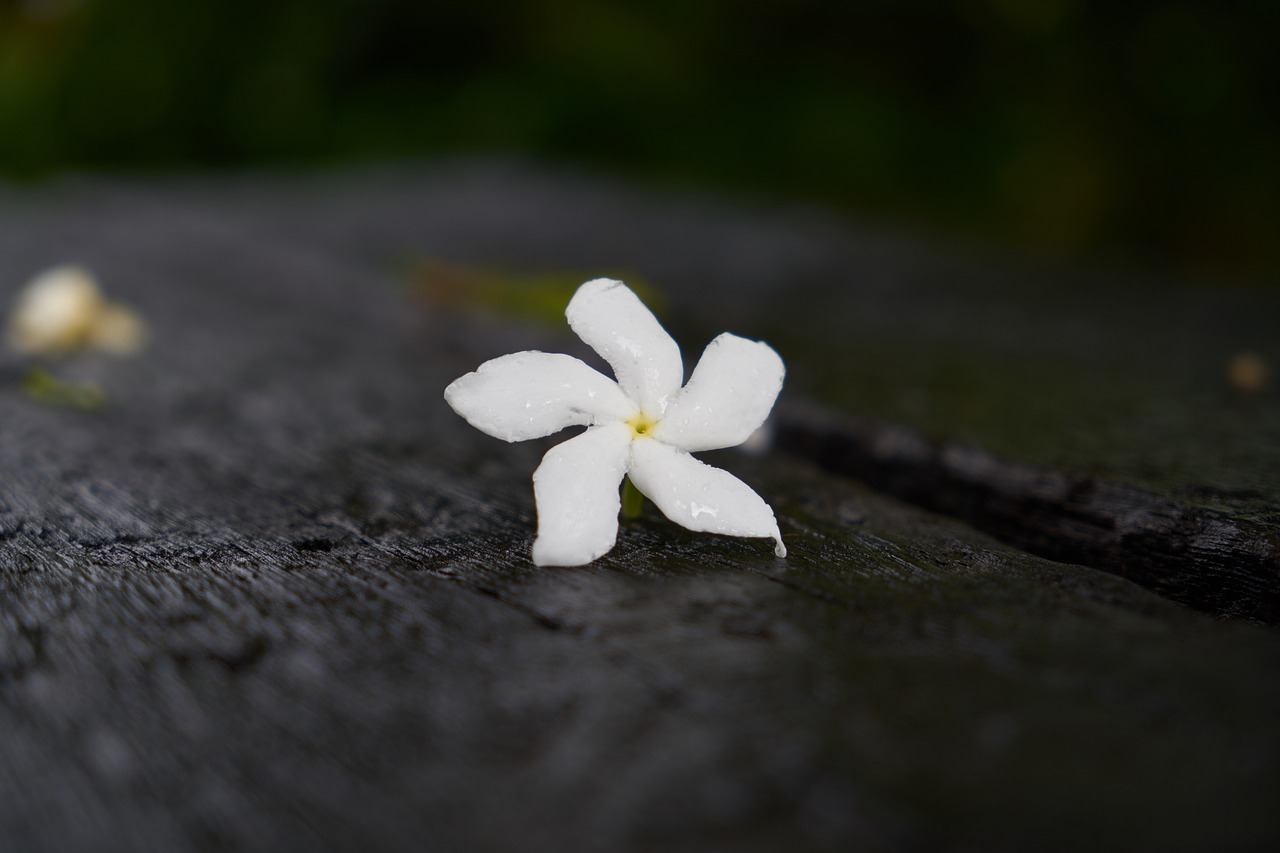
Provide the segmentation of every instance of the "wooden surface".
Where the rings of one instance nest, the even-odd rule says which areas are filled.
[[[1270,296],[1126,282],[958,259],[815,215],[654,194],[515,167],[474,164],[458,170],[288,180],[266,176],[164,183],[85,181],[0,195],[0,297],[45,265],[78,259],[151,321],[154,342],[133,361],[85,355],[54,367],[62,377],[98,382],[110,402],[91,413],[39,404],[19,390],[26,364],[7,354],[0,363],[0,829],[6,850],[780,850],[1266,849],[1280,841],[1280,644],[1275,619],[1274,392],[1240,401],[1221,389],[1219,351],[1253,346]],[[440,401],[443,385],[487,358],[525,347],[584,353],[555,316],[556,292],[519,276],[548,269],[571,280],[609,273],[651,283],[690,364],[705,341],[723,329],[774,341],[790,367],[774,452],[706,454],[756,487],[777,509],[790,556],[778,561],[767,543],[689,534],[647,508],[606,558],[579,570],[536,570],[527,560],[535,519],[529,476],[551,440],[508,446],[471,430]],[[986,472],[1041,472],[1236,528],[1256,563],[1201,558],[1115,536],[1092,551],[1062,552],[1071,526],[1017,506],[978,512],[962,490]],[[527,313],[482,313],[466,287],[450,301],[422,283],[418,262],[427,258],[512,273],[495,287],[536,293]],[[1145,293],[1204,326],[1178,334],[1129,321]],[[1097,310],[1044,308],[1073,279]],[[1147,395],[1136,401],[1093,378],[1119,373]],[[1182,416],[1208,398],[1221,402],[1209,425]],[[1171,471],[1157,464],[1170,451],[1200,454]],[[1028,365],[1053,365],[1044,382],[1026,384]],[[1007,419],[1024,402],[1023,433]]]

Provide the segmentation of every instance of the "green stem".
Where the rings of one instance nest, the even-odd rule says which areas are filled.
[[[622,514],[625,519],[635,519],[641,516],[644,497],[633,484],[629,478],[624,478],[622,497]]]

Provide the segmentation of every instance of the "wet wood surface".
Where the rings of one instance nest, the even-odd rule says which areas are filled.
[[[136,359],[81,355],[48,368],[103,388],[108,404],[92,412],[44,404],[21,391],[29,363],[10,353],[0,359],[0,828],[5,850],[428,849],[810,850],[1267,849],[1280,839],[1280,636],[1276,632],[1275,392],[1242,397],[1222,383],[1222,361],[1243,348],[1273,359],[1261,329],[1274,300],[1262,292],[1205,290],[952,257],[809,212],[666,195],[519,167],[475,163],[459,169],[304,179],[272,177],[148,182],[84,181],[0,194],[0,293],[6,304],[26,277],[57,262],[81,261],[151,322],[152,344]],[[691,365],[703,343],[724,329],[773,342],[790,366],[771,451],[704,455],[754,485],[776,508],[790,555],[779,561],[768,543],[687,533],[647,507],[607,557],[583,569],[536,570],[528,561],[535,516],[529,477],[552,440],[508,446],[469,429],[439,398],[448,381],[493,356],[528,347],[587,355],[559,319],[571,283],[602,273],[647,283]],[[432,263],[488,272],[443,289]],[[1165,323],[1132,320],[1149,294],[1161,293]],[[1069,288],[1095,307],[1053,301]]]

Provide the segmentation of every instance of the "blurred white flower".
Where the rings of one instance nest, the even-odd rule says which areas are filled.
[[[451,407],[477,429],[509,442],[542,437],[576,424],[589,429],[550,450],[533,476],[539,527],[532,554],[535,565],[578,566],[600,557],[615,545],[620,507],[619,486],[625,476],[671,520],[691,530],[746,537],[772,537],[778,557],[786,556],[774,512],[750,487],[728,473],[695,460],[689,453],[740,445],[765,421],[781,388],[786,369],[776,352],[765,344],[726,333],[711,341],[685,387],[679,347],[632,291],[619,281],[599,279],[581,285],[565,311],[570,327],[613,367],[617,383],[571,356],[529,351],[496,358],[450,384],[443,395]]]
[[[146,336],[145,324],[135,312],[119,303],[106,300],[96,280],[90,272],[78,266],[66,265],[45,271],[32,280],[17,297],[9,325],[9,343],[15,349],[29,355],[58,355],[82,348],[95,348],[117,354],[132,354],[143,346]]]

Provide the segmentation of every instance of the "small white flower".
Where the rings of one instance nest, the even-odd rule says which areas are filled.
[[[16,351],[33,355],[61,355],[81,348],[94,348],[117,354],[130,354],[140,349],[145,341],[146,329],[142,319],[129,308],[105,298],[97,281],[89,271],[78,266],[66,265],[47,270],[33,279],[17,297],[9,325],[9,343]]]
[[[749,487],[728,473],[695,460],[689,453],[740,445],[765,421],[781,388],[785,371],[781,358],[768,345],[725,333],[712,340],[683,389],[683,366],[678,346],[631,290],[619,281],[599,279],[581,285],[565,311],[570,327],[613,367],[617,383],[570,355],[526,351],[494,359],[452,383],[443,393],[448,404],[478,430],[509,442],[539,438],[576,424],[589,429],[548,451],[533,477],[539,529],[531,554],[536,565],[580,566],[605,554],[616,542],[620,507],[619,486],[625,476],[671,520],[691,530],[737,536],[774,538],[778,557],[786,554],[772,509]]]

